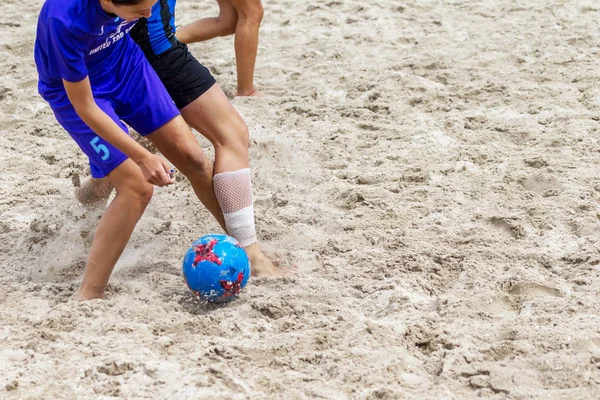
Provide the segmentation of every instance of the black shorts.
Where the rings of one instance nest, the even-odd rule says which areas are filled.
[[[186,44],[178,43],[177,45],[161,54],[156,56],[148,57],[148,60],[156,72],[179,110],[191,103],[213,86],[216,82],[210,71],[197,60],[189,51]]]

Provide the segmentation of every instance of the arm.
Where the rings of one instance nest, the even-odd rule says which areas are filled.
[[[121,129],[103,110],[99,108],[94,100],[88,76],[79,82],[70,82],[63,79],[63,84],[70,101],[80,118],[97,134],[120,150],[139,165],[145,178],[148,182],[158,186],[163,186],[171,184],[175,181],[169,174],[170,167],[161,158],[151,153],[145,149],[127,135],[124,135]]]

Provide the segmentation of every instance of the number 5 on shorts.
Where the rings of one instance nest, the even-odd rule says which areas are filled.
[[[91,139],[90,143],[94,149],[98,154],[102,153],[101,157],[102,161],[106,161],[109,157],[110,153],[107,147],[103,144],[97,144],[97,142],[101,139],[97,136],[92,140]]]

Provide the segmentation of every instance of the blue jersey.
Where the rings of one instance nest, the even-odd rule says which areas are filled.
[[[93,89],[107,80],[109,75],[114,75],[123,63],[128,63],[133,59],[140,56],[139,50],[128,34],[136,21],[128,22],[108,13],[101,8],[99,0],[46,0],[41,10],[38,22],[34,53],[39,76],[38,90],[45,99],[50,94],[64,93],[63,79],[70,82],[79,82],[88,75]]]
[[[155,56],[159,55],[172,48],[177,46],[178,42],[175,36],[176,29],[174,20],[176,0],[160,0],[153,6],[151,15],[148,19],[144,18],[140,18],[131,32],[131,36],[136,43],[140,46],[147,58],[151,60]]]

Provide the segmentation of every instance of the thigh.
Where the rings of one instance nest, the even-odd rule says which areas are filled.
[[[102,178],[106,176],[127,159],[127,156],[111,144],[99,136],[90,128],[85,123],[77,114],[70,103],[59,108],[53,110],[58,121],[75,141],[83,152],[88,156],[93,178]],[[95,99],[97,104],[124,132],[124,134],[128,134],[128,128],[121,122],[114,109],[110,101],[101,99]]]
[[[110,172],[107,176],[108,179],[118,192],[133,190],[137,192],[141,191],[150,184],[146,181],[140,168],[135,162],[130,159],[127,159]]]
[[[210,71],[197,60],[192,55],[185,44],[182,44],[168,51],[168,53],[151,61],[152,66],[156,71],[160,79],[177,107],[177,108],[182,109],[202,95],[213,86],[216,82]]]
[[[215,84],[201,96],[187,106],[181,109],[182,115],[187,123],[208,139],[215,147],[220,146],[225,146],[232,142],[239,143],[240,140],[247,142],[247,127],[241,116],[233,106],[218,84]]]
[[[118,89],[115,101],[116,105],[115,110],[122,120],[132,127],[143,136],[147,135],[155,131],[180,114],[168,92],[156,73],[143,55],[135,67],[128,72]]]
[[[180,115],[173,119],[150,134],[146,136],[166,158],[179,170],[185,173],[195,166],[194,164],[206,162],[206,157],[200,145],[192,133],[189,127]]]

